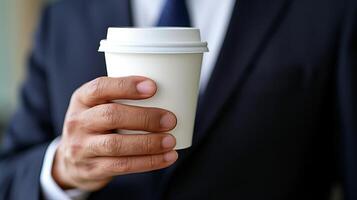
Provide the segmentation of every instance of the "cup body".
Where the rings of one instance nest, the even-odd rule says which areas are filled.
[[[143,76],[151,79],[155,81],[158,87],[156,94],[151,98],[143,100],[118,100],[115,102],[144,107],[155,107],[165,109],[174,113],[177,118],[177,126],[170,133],[176,137],[177,144],[175,149],[182,149],[190,147],[192,143],[197,103],[199,91],[199,84],[203,53],[207,51],[207,43],[201,41],[199,30],[194,28],[108,28],[107,40],[102,40],[99,50],[105,53],[107,72],[109,77]],[[146,133],[141,131],[120,130],[119,133],[131,134]]]
[[[130,105],[149,107],[156,107],[166,109],[174,113],[177,118],[177,126],[170,133],[176,137],[177,144],[175,149],[183,149],[191,146],[192,142],[197,102],[199,90],[199,83],[202,58],[202,53],[188,54],[139,54],[117,53],[105,53],[108,77],[122,77],[134,75],[147,77],[155,81],[158,87],[156,94],[151,98],[143,100],[118,100],[118,102]],[[123,130],[122,133],[141,133],[143,132]]]

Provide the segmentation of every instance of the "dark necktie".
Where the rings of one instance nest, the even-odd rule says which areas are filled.
[[[162,10],[160,17],[158,21],[157,26],[166,26],[173,27],[171,26],[180,27],[189,27],[191,26],[190,19],[186,4],[186,0],[166,0],[165,4]]]
[[[190,27],[191,25],[189,16],[186,4],[186,0],[164,0],[166,1],[161,12],[161,14],[156,25],[159,26],[164,27]],[[153,179],[159,186],[160,184],[159,190],[163,189],[167,182],[167,179],[164,177],[169,177],[169,174],[173,172],[167,169],[162,169],[164,170],[157,171],[154,175]],[[164,191],[158,191],[157,194],[160,194]]]

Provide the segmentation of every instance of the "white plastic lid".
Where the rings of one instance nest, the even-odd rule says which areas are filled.
[[[201,42],[200,30],[196,28],[174,27],[133,28],[119,28],[109,27],[107,35],[107,39],[100,42],[99,52],[126,53],[199,53],[208,52],[207,42]]]

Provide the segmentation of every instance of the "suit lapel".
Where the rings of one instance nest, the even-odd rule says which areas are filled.
[[[214,70],[212,74],[205,93],[199,102],[197,116],[194,144],[200,143],[208,131],[213,125],[218,116],[223,112],[231,95],[238,92],[248,78],[250,73],[253,69],[252,63],[257,59],[279,24],[282,19],[283,14],[287,11],[287,7],[290,1],[286,0],[273,0],[269,1],[261,0],[241,0],[236,3],[234,11],[223,45]]]
[[[168,176],[164,179],[163,183],[166,187],[170,187],[170,180],[174,180],[175,171],[179,170],[187,158],[194,153],[210,132],[209,129],[214,126],[216,119],[223,113],[225,108],[229,109],[228,101],[231,95],[238,92],[248,78],[250,73],[254,69],[253,64],[254,60],[259,59],[259,56],[279,25],[290,4],[291,0],[272,0],[268,1],[264,0],[238,0],[235,6],[223,45],[214,70],[205,92],[200,98],[198,107],[193,145],[191,148],[180,151],[179,159],[174,166],[170,167],[166,172]]]

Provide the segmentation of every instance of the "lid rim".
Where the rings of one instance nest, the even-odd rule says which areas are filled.
[[[107,28],[109,29],[122,30],[130,30],[134,31],[141,30],[158,30],[156,29],[163,30],[169,30],[167,31],[174,30],[200,30],[199,28],[195,27],[176,26],[168,26],[158,27],[154,26],[154,27],[149,26],[145,27],[132,27],[128,26],[118,27],[111,26]]]
[[[194,42],[151,42],[141,43],[143,42],[137,43],[128,43],[111,41],[104,39],[105,40],[101,40],[100,45],[107,46],[115,46],[134,47],[207,47],[208,43],[204,41],[205,42],[192,41]]]
[[[100,43],[99,52],[123,53],[162,53],[166,54],[181,53],[201,53],[208,52],[207,42],[183,42],[149,43],[127,43],[115,42],[111,42],[107,40],[102,40]]]
[[[100,52],[109,53],[149,53],[156,54],[154,53],[162,54],[189,53],[201,53],[208,52],[208,48],[201,47],[195,48],[129,48],[131,47],[127,48],[123,47],[124,48],[116,48],[110,47],[112,48],[106,48],[100,47],[98,51]]]

